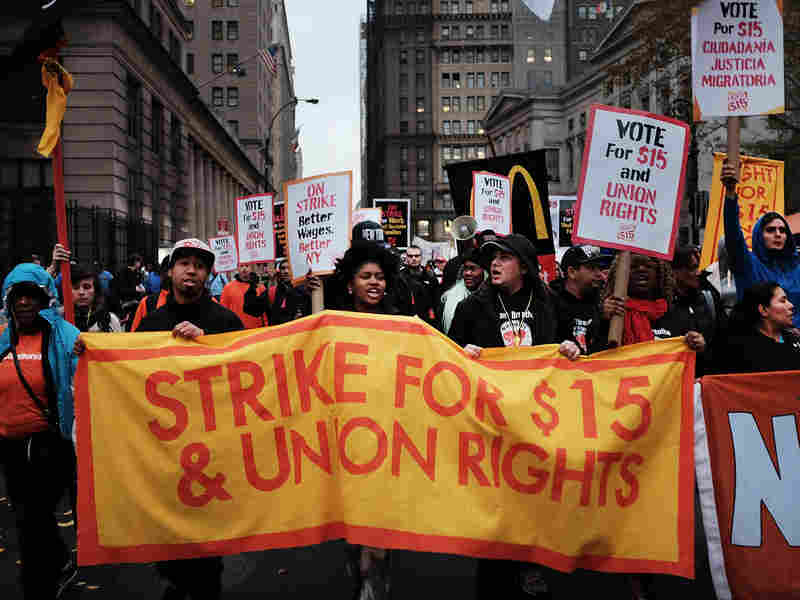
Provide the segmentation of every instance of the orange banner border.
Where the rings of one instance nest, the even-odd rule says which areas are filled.
[[[686,361],[682,385],[678,488],[678,560],[674,562],[645,559],[630,559],[595,556],[572,557],[545,548],[448,536],[419,534],[405,531],[350,525],[340,522],[330,523],[317,527],[200,543],[164,544],[112,547],[100,545],[95,498],[88,371],[89,361],[146,360],[156,357],[209,355],[327,326],[364,328],[417,335],[437,335],[454,344],[437,331],[416,319],[404,317],[371,317],[326,311],[291,323],[258,331],[224,347],[190,345],[177,347],[136,350],[88,350],[79,362],[75,384],[76,413],[80,422],[77,448],[79,485],[84,492],[78,494],[78,564],[82,566],[109,563],[145,562],[206,557],[272,549],[307,546],[345,537],[350,543],[416,551],[461,554],[479,558],[506,559],[547,564],[566,573],[575,569],[602,569],[607,572],[670,574],[690,578],[694,577],[694,445],[693,368],[695,356],[692,352],[653,355],[623,362],[618,360],[599,360],[571,362],[563,358],[501,361],[481,361],[484,365],[501,370],[523,370],[553,366],[590,372],[679,361]]]

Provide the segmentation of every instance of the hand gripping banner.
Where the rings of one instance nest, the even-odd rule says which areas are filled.
[[[194,342],[176,341],[167,333],[84,335],[88,349],[81,360],[76,382],[79,467],[79,563],[145,562],[308,545],[337,538],[374,546],[536,562],[565,571],[582,568],[613,572],[693,574],[693,355],[679,339],[636,345],[571,362],[557,355],[557,346],[485,350],[479,362],[466,357],[458,346],[418,319],[326,311],[282,326],[202,338]]]

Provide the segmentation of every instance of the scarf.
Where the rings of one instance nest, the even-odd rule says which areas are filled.
[[[626,345],[653,340],[654,336],[652,329],[652,323],[664,315],[667,311],[667,304],[666,299],[648,300],[629,298],[626,302],[626,311],[624,325],[622,345]]]

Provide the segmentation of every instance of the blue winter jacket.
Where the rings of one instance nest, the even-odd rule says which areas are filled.
[[[54,384],[57,393],[58,423],[62,435],[67,439],[71,439],[74,413],[74,408],[72,386],[74,373],[77,367],[78,359],[73,352],[73,346],[80,333],[78,329],[63,318],[57,300],[57,291],[53,278],[41,267],[32,263],[24,263],[17,266],[8,274],[3,283],[2,294],[5,310],[8,314],[8,293],[12,286],[21,282],[31,282],[43,289],[51,300],[50,306],[39,313],[52,326],[49,340],[48,357]],[[10,348],[11,334],[14,324],[9,313],[8,326],[0,335],[0,355]]]
[[[748,250],[740,225],[738,200],[735,196],[725,198],[724,216],[725,244],[736,285],[738,301],[742,298],[744,291],[756,284],[771,281],[777,282],[787,294],[790,301],[795,307],[793,322],[796,327],[800,327],[800,260],[789,225],[783,217],[776,213],[768,213],[759,219],[753,229],[752,242],[753,251]],[[763,226],[776,218],[781,218],[787,230],[787,241],[782,251],[771,251],[766,249],[763,239]]]

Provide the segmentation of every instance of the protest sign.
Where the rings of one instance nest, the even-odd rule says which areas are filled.
[[[275,251],[276,258],[285,257],[286,243],[285,203],[282,200],[273,202],[274,236],[276,253]]]
[[[307,545],[342,537],[356,544],[537,562],[568,572],[579,567],[614,572],[693,574],[692,384],[695,360],[681,339],[634,345],[571,362],[560,356],[556,345],[511,349],[488,349],[475,361],[439,332],[416,318],[327,311],[280,326],[202,338],[198,344],[175,340],[168,332],[116,336],[85,334],[86,348],[76,376],[80,498],[79,563],[146,562]]]
[[[349,246],[351,237],[352,187],[352,171],[345,171],[285,182],[283,195],[286,200],[287,254],[292,280],[296,282],[307,274],[310,269],[317,276],[333,273],[336,259],[342,257]]]
[[[376,223],[380,225],[382,221],[382,212],[380,208],[365,208],[353,210],[351,227],[355,227],[357,224],[368,221]]]
[[[380,222],[384,232],[384,238],[386,243],[393,247],[404,249],[408,247],[410,238],[410,200],[406,199],[375,199],[373,202],[375,208],[379,208],[382,212],[382,219]]]
[[[704,377],[702,381],[702,398],[697,398],[695,420],[697,480],[709,552],[709,560],[718,598],[743,600],[796,598],[800,585],[800,573],[796,567],[800,542],[800,518],[796,504],[800,489],[800,448],[798,438],[800,371],[763,374],[744,374]]]
[[[784,213],[784,162],[762,158],[740,155],[740,170],[737,191],[739,206],[739,219],[748,248],[752,250],[752,231],[755,224],[762,215],[771,211]],[[712,180],[700,268],[704,269],[719,260],[719,253],[724,235],[723,213],[725,194],[725,189],[720,180],[721,170],[726,153],[714,153]]]
[[[668,260],[672,258],[678,226],[689,142],[688,125],[677,120],[644,112],[599,105],[592,105],[582,171],[574,217],[573,243],[594,245],[632,251]]]
[[[784,58],[782,0],[719,1],[708,0],[692,8],[691,24],[694,109],[694,119],[698,121],[709,117],[775,114],[784,112]]]
[[[473,184],[473,172],[480,171],[503,174],[509,177],[511,190],[511,213],[514,226],[514,233],[523,235],[531,241],[536,248],[539,262],[550,282],[556,277],[555,250],[552,235],[553,230],[550,218],[545,153],[544,149],[485,159],[452,163],[446,165],[455,214],[460,215],[469,214],[471,191]]]
[[[218,272],[226,272],[238,269],[238,259],[235,238],[231,235],[209,238],[209,246],[215,256],[214,269]]]
[[[236,198],[236,242],[240,264],[263,262],[275,259],[275,250],[273,228],[273,195],[269,193]]]
[[[478,226],[478,231],[493,230],[496,234],[506,235],[512,233],[511,210],[511,195],[509,178],[502,175],[485,172],[474,172],[471,199],[471,215],[476,219]]]

